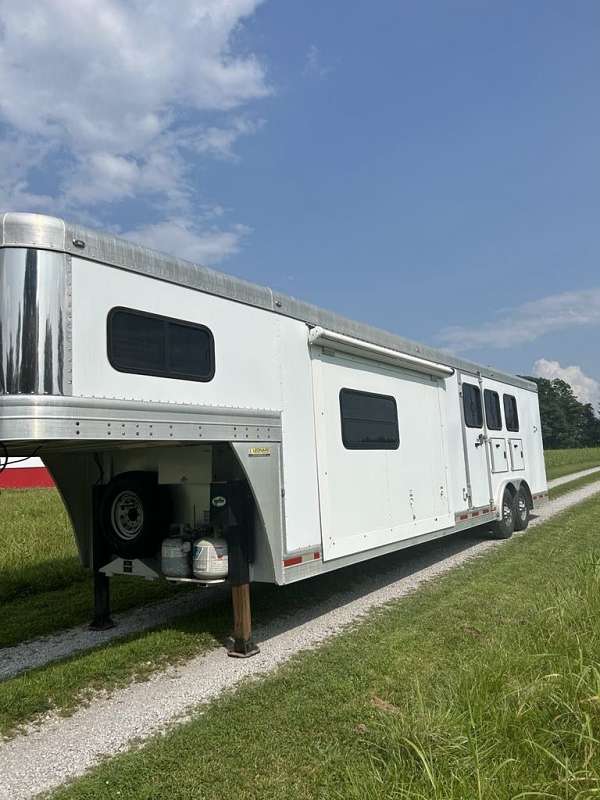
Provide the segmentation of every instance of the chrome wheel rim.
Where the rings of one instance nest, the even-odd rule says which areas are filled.
[[[143,505],[138,495],[134,491],[125,490],[117,495],[112,504],[111,513],[111,519],[113,528],[119,537],[124,540],[129,541],[137,537],[142,529],[144,522],[144,514]]]
[[[527,516],[527,505],[525,499],[521,497],[518,500],[518,513],[521,520],[525,520]]]
[[[503,521],[508,524],[510,524],[512,520],[513,513],[511,505],[505,501],[503,504]]]

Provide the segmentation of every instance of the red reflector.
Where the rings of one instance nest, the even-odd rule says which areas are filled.
[[[284,560],[283,563],[284,567],[287,567],[300,564],[302,563],[302,557],[300,556],[296,556],[298,557],[294,557]]]
[[[468,514],[461,514],[459,518],[460,520],[464,520],[468,519]]]
[[[313,555],[313,559],[316,560],[320,558],[321,556],[320,552],[315,552]]]
[[[480,512],[478,511],[474,511],[476,512],[472,512],[472,517],[474,517],[479,516]]]

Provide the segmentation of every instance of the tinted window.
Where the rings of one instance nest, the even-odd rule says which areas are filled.
[[[464,417],[466,426],[473,428],[482,428],[483,422],[481,395],[480,391],[477,386],[466,383],[462,384]]]
[[[517,432],[519,431],[519,421],[516,397],[509,395],[503,395],[503,400],[505,420],[506,427],[508,431]]]
[[[399,434],[396,402],[393,397],[369,393],[343,388],[340,392],[340,403],[342,434],[343,445],[348,449],[397,449],[399,445]]]
[[[502,430],[502,420],[501,416],[499,396],[497,392],[486,389],[484,393],[485,410],[487,427],[491,430]]]
[[[116,308],[111,311],[108,318],[108,357],[112,366],[120,371],[189,380],[206,381],[211,380],[214,374],[214,342],[210,330],[204,326],[128,309]]]

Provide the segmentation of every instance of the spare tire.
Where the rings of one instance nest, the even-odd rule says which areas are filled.
[[[166,536],[171,519],[171,504],[169,495],[165,487],[158,487],[158,475],[153,472],[127,472],[114,477],[106,486],[99,509],[99,521],[102,534],[113,552],[124,558],[129,559],[155,555],[161,540]]]

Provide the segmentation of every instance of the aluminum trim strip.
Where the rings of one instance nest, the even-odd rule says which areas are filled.
[[[132,441],[136,442],[179,441],[235,441],[261,444],[281,441],[281,422],[279,413],[254,410],[177,406],[153,403],[146,404],[87,400],[76,398],[46,397],[29,398],[20,396],[0,398],[0,440],[7,444],[25,441]]]

